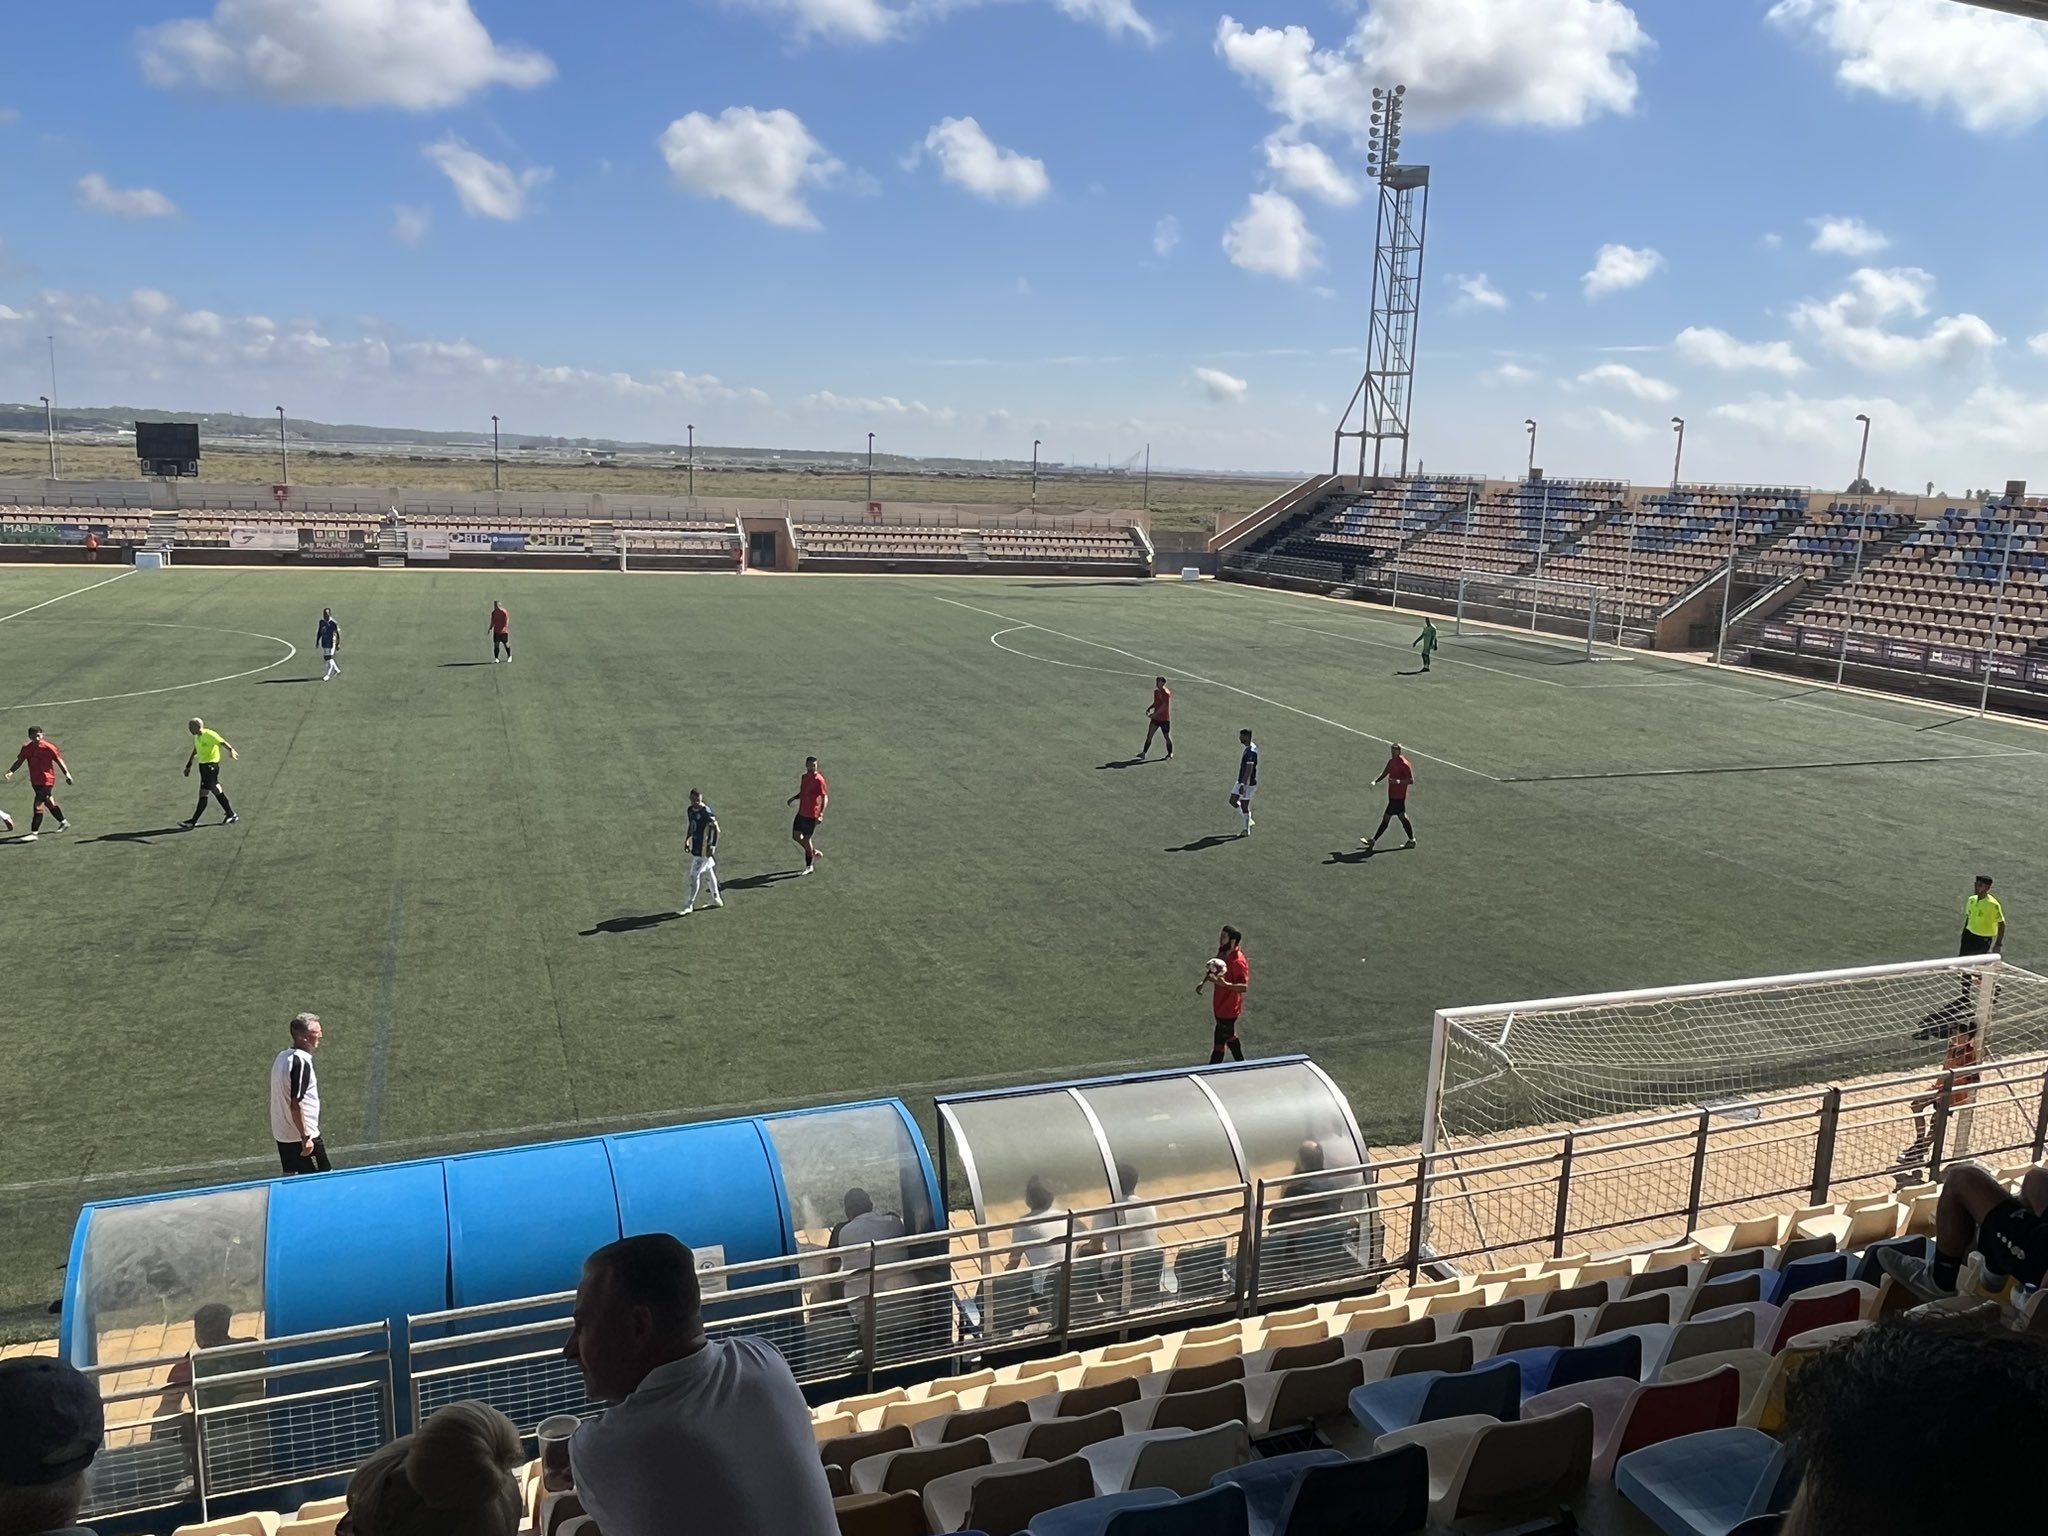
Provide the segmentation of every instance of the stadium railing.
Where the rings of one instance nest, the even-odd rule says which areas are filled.
[[[2048,1139],[2048,1052],[1978,1064],[1958,1106],[1936,1099],[1926,1146],[1907,1164],[1896,1150],[1913,1139],[1912,1106],[1937,1082],[1956,1093],[1956,1075],[1919,1071],[1581,1127],[1543,1130],[1321,1170],[1065,1212],[1057,1238],[1015,1235],[1023,1217],[701,1270],[708,1331],[767,1337],[808,1387],[829,1397],[943,1365],[1066,1349],[1070,1341],[1171,1328],[1456,1273],[1596,1253],[1643,1252],[1681,1241],[1704,1224],[1782,1211],[1789,1201],[1810,1208],[1936,1176],[1961,1139],[1973,1157],[2041,1159]],[[475,1397],[500,1408],[528,1435],[550,1414],[593,1412],[578,1370],[564,1358],[573,1291],[408,1316],[395,1342],[382,1323],[194,1352],[200,1400],[166,1411],[164,1373],[184,1355],[97,1366],[111,1423],[86,1514],[97,1519],[299,1485],[349,1471],[405,1423],[416,1424],[444,1403]],[[867,1295],[832,1295],[831,1286],[864,1275]],[[1055,1262],[1028,1268],[1012,1256],[1050,1248]]]

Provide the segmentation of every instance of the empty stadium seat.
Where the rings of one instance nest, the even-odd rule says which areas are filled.
[[[1087,1446],[1080,1454],[1092,1469],[1096,1493],[1111,1493],[1135,1487],[1163,1487],[1184,1494],[1203,1490],[1219,1471],[1251,1461],[1254,1455],[1244,1424],[1231,1423],[1204,1430],[1162,1429],[1121,1436]]]
[[[1784,1508],[1788,1493],[1781,1486],[1785,1452],[1778,1442],[1760,1431],[1737,1426],[1677,1437],[1623,1456],[1615,1466],[1615,1486],[1667,1536],[1725,1536],[1743,1521]]]
[[[1463,1372],[1424,1371],[1367,1383],[1353,1390],[1348,1399],[1349,1414],[1363,1428],[1375,1436],[1434,1419],[1483,1413],[1499,1419],[1513,1419],[1519,1412],[1521,1371],[1516,1362],[1489,1363]]]

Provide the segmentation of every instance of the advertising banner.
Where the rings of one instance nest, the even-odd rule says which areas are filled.
[[[6,521],[0,523],[0,542],[23,544],[59,542],[58,525],[46,522]]]
[[[365,552],[365,535],[362,529],[308,528],[298,529],[298,552],[301,559],[328,561],[361,561]]]
[[[412,561],[447,561],[450,554],[450,533],[444,529],[417,528],[407,530],[407,560]]]
[[[301,548],[300,532],[297,528],[274,526],[233,526],[229,532],[229,547],[234,551],[283,553],[296,552]]]
[[[518,552],[524,548],[523,535],[473,530],[449,531],[446,535],[451,552],[457,554],[472,554],[498,552]]]
[[[525,536],[525,548],[532,550],[544,550],[557,553],[582,553],[585,548],[585,540],[582,532],[563,532],[530,534]]]

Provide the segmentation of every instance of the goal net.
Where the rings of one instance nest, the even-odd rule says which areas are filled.
[[[1593,658],[1605,591],[1601,585],[1470,569],[1458,572],[1454,633],[1463,634],[1466,620],[1522,628],[1583,640],[1586,657]]]
[[[1429,1215],[1437,1249],[1456,1241],[1499,1249],[1563,1227],[1562,1206],[1532,1168],[1568,1165],[1572,1231],[1668,1242],[1678,1213],[1754,1213],[1798,1203],[1822,1175],[1834,1193],[1879,1193],[1927,1178],[1934,1165],[1972,1156],[2000,1165],[2034,1159],[2048,1108],[2048,979],[1988,955],[1445,1010],[1435,1015],[1422,1148],[1443,1171]]]

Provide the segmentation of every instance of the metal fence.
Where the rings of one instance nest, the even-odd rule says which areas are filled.
[[[1926,1071],[1512,1137],[1064,1213],[1055,1232],[1005,1221],[701,1270],[707,1331],[766,1337],[817,1397],[869,1390],[884,1376],[1065,1350],[1078,1341],[1144,1333],[1455,1271],[1468,1272],[1563,1256],[1662,1247],[1701,1227],[1935,1178],[1958,1145],[1988,1161],[2040,1161],[2048,1135],[2048,1052],[1974,1066],[1967,1080]],[[350,1470],[396,1431],[459,1399],[489,1401],[530,1435],[547,1416],[598,1410],[566,1356],[573,1292],[408,1316],[395,1348],[383,1323],[97,1368],[111,1426],[86,1513],[94,1519],[281,1487]],[[167,1381],[168,1371],[190,1359],[199,1401]],[[406,1398],[395,1417],[394,1383]]]

